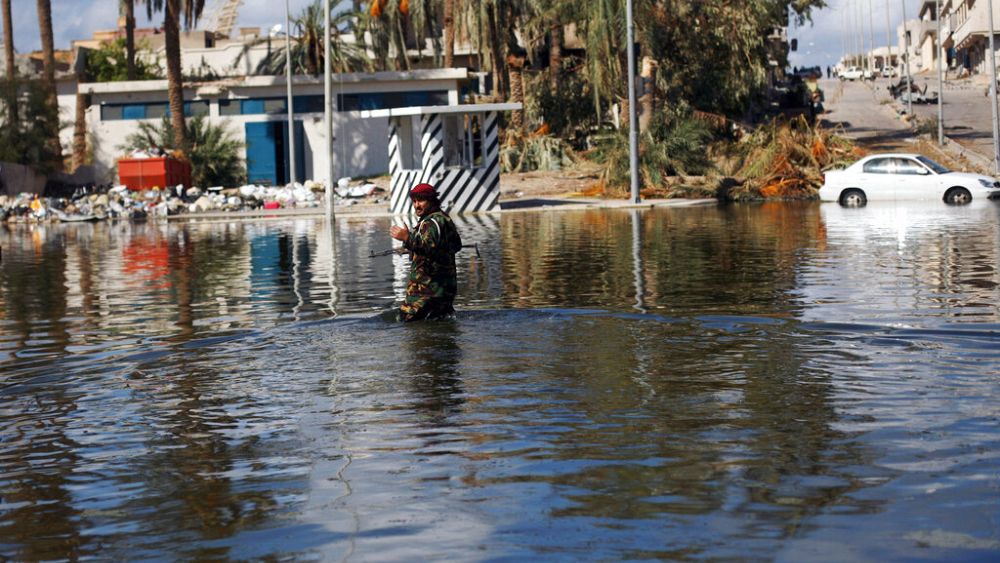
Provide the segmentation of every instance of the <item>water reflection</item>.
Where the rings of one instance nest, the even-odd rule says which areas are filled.
[[[998,321],[1000,205],[980,201],[971,206],[897,205],[849,209],[823,204],[508,213],[457,218],[467,249],[458,255],[460,293],[456,319],[405,327],[384,319],[405,285],[406,257],[368,257],[388,247],[388,219],[350,218],[288,221],[7,226],[0,231],[0,556],[20,560],[71,558],[274,558],[513,559],[561,554],[579,559],[804,557],[821,552],[834,559],[993,558],[1000,550],[990,518],[998,499],[989,484],[998,462],[994,404],[1000,399]]]

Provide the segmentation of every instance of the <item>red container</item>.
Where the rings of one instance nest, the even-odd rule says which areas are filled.
[[[191,186],[191,168],[188,162],[168,157],[155,157],[134,159],[124,158],[118,160],[119,182],[132,190],[142,190],[154,187],[164,188],[181,184],[187,187]]]

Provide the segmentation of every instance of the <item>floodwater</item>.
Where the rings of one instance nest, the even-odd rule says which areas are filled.
[[[477,216],[457,221],[466,242],[480,245],[459,254],[460,292],[455,319],[403,326],[388,312],[404,290],[405,257],[368,257],[388,247],[388,219],[295,220],[149,224],[112,223],[5,227],[0,236],[0,560],[102,559],[325,560],[335,561],[696,559],[877,561],[902,560],[997,561],[1000,546],[1000,202],[974,202],[972,206],[893,205],[851,209],[820,203],[629,210],[549,211]]]

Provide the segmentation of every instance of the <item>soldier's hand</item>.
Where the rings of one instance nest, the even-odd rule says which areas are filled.
[[[389,231],[390,236],[394,239],[404,242],[408,241],[409,235],[409,231],[405,228],[397,226],[392,226]]]

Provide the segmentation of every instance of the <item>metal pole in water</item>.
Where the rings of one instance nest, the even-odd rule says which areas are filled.
[[[912,84],[910,70],[910,59],[909,36],[909,32],[907,27],[905,5],[905,0],[901,0],[903,24],[904,44],[904,58],[906,66],[907,98],[907,115],[912,117]]]
[[[996,173],[1000,173],[1000,124],[998,124],[996,60],[994,37],[993,0],[989,0],[988,5],[988,12],[990,63],[990,86],[991,98],[993,139],[994,147],[994,169]]]
[[[289,165],[290,176],[289,177],[291,183],[297,182],[296,159],[296,151],[294,133],[294,117],[292,83],[292,74],[290,44],[290,35],[291,31],[290,24],[289,0],[285,0],[286,8],[286,26],[285,39],[286,55],[285,59],[286,65],[286,78],[288,129]]]
[[[635,83],[635,77],[637,76],[634,43],[633,0],[627,0],[626,8],[627,26],[628,72],[629,120],[630,133],[629,131],[631,191],[630,191],[632,203],[640,202],[639,186],[638,135],[637,102]]]
[[[941,1],[939,0],[936,3],[936,55],[938,70],[938,141],[939,145],[944,145],[943,108],[943,84],[944,80],[943,73],[943,66],[945,62],[944,52],[942,48],[941,25]]]
[[[324,43],[325,47],[324,68],[324,110],[326,141],[326,153],[328,164],[328,181],[326,187],[326,213],[329,218],[334,218],[334,207],[333,203],[334,191],[333,187],[334,177],[332,142],[332,94],[330,28],[330,0],[323,0],[324,6],[325,34]]]

